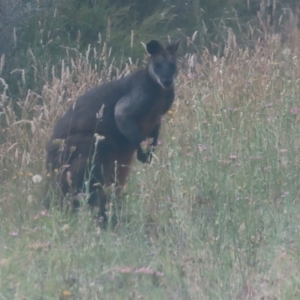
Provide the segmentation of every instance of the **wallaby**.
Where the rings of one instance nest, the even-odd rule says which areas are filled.
[[[103,187],[116,183],[116,194],[120,194],[130,170],[130,166],[137,151],[137,159],[143,163],[151,161],[152,151],[157,144],[161,121],[161,117],[169,110],[174,100],[174,81],[177,74],[176,58],[175,54],[181,40],[169,44],[165,47],[156,40],[152,40],[146,44],[147,51],[150,55],[147,67],[122,78],[94,87],[78,98],[56,125],[52,136],[47,146],[47,168],[52,178],[56,180],[63,197],[68,193],[75,195],[81,192],[90,194],[88,202],[91,206],[99,208],[99,216],[106,220],[105,208],[107,199]],[[148,138],[153,139],[146,152],[140,144]]]

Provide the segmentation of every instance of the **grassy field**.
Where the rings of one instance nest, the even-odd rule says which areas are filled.
[[[56,121],[74,100],[87,89],[109,78],[111,72],[122,73],[108,64],[100,71],[89,63],[91,56],[103,61],[105,56],[92,51],[81,56],[74,62],[66,57],[61,72],[53,67],[53,79],[46,80],[42,93],[26,92],[14,109],[21,113],[21,118],[16,117],[7,93],[9,88],[0,78],[2,111],[0,121],[7,126],[1,128],[0,161],[0,299],[242,299],[300,299],[300,200],[299,196],[300,168],[300,46],[295,43],[280,44],[280,36],[270,36],[251,50],[239,49],[231,38],[223,58],[214,57],[205,52],[202,56],[181,55],[176,101],[172,109],[164,118],[160,144],[151,165],[134,164],[130,178],[121,199],[113,199],[109,211],[117,220],[117,224],[105,230],[97,227],[87,207],[83,207],[76,216],[53,207],[47,212],[41,203],[46,178],[45,163],[45,144]],[[42,182],[33,183],[32,176],[42,175]],[[133,69],[135,65],[128,65],[123,74]],[[20,77],[26,82],[26,75],[20,71]]]

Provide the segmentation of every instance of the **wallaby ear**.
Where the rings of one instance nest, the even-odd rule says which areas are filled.
[[[150,55],[154,55],[159,53],[160,52],[164,49],[161,43],[156,40],[151,40],[151,41],[147,43],[146,47],[147,51]]]
[[[175,54],[177,51],[180,43],[182,39],[183,38],[179,38],[176,42],[173,42],[169,44],[166,48],[166,50],[172,54]]]

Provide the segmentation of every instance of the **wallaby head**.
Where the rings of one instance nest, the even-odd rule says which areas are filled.
[[[177,72],[176,59],[175,55],[177,51],[181,38],[179,40],[164,47],[160,42],[156,40],[152,40],[147,43],[146,47],[147,51],[150,55],[148,66],[148,70],[150,75],[153,80],[157,83],[164,89],[169,89],[173,87],[175,79]]]

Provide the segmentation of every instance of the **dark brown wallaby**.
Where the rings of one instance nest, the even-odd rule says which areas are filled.
[[[90,89],[83,95],[78,98],[56,125],[52,136],[47,146],[47,167],[50,174],[57,182],[63,196],[69,193],[75,195],[81,192],[89,194],[89,205],[99,207],[99,215],[106,220],[105,208],[106,198],[103,187],[116,183],[116,193],[119,194],[126,181],[134,155],[137,150],[137,159],[143,163],[151,161],[151,148],[156,147],[162,117],[170,108],[174,100],[174,81],[177,74],[176,60],[175,56],[180,40],[165,47],[158,41],[153,40],[145,45],[150,56],[147,67],[137,71],[127,76]],[[152,142],[148,150],[144,151],[140,144],[148,138],[152,138]]]

